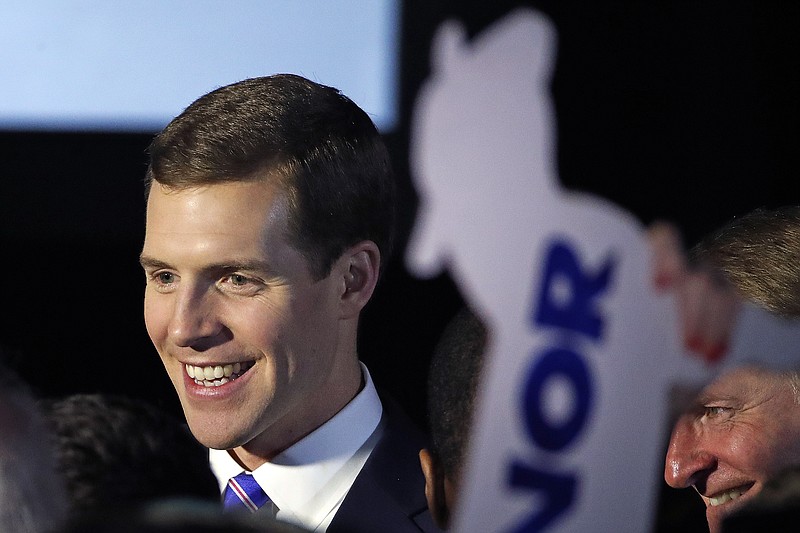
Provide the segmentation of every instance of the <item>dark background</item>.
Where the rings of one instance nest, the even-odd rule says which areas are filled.
[[[416,198],[407,173],[408,122],[416,91],[428,72],[429,42],[438,24],[448,18],[459,18],[473,35],[517,5],[534,5],[550,16],[559,31],[558,57],[552,88],[558,119],[560,177],[564,186],[597,193],[629,209],[646,224],[656,219],[671,219],[681,227],[687,244],[734,216],[760,206],[773,207],[800,202],[797,176],[800,133],[800,3],[753,1],[650,2],[514,2],[406,0],[403,7],[400,127],[385,136],[394,157],[401,193],[400,247],[363,319],[359,350],[378,383],[391,391],[418,421],[424,424],[424,383],[429,356],[442,327],[460,304],[460,296],[447,275],[431,280],[416,280],[403,269],[403,249],[414,219]],[[142,316],[143,276],[137,262],[143,235],[144,204],[141,183],[151,134],[0,132],[0,234],[3,317],[0,328],[0,342],[11,348],[15,366],[43,396],[79,392],[118,392],[145,398],[179,413],[176,397],[145,332]]]

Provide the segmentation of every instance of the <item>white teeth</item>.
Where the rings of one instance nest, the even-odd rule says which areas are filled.
[[[199,385],[210,387],[217,387],[225,384],[239,377],[243,370],[248,370],[253,363],[246,363],[243,365],[237,362],[233,364],[209,366],[202,367],[186,364],[185,365],[186,374]]]
[[[709,498],[709,502],[711,506],[717,506],[740,497],[744,491],[739,489],[733,489],[718,496]]]

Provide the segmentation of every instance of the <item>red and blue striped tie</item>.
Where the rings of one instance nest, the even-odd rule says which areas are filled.
[[[225,510],[237,510],[246,509],[254,512],[266,503],[270,501],[266,494],[253,477],[251,473],[244,472],[230,479],[225,491],[223,506]]]

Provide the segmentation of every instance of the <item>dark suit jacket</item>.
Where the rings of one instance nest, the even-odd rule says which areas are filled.
[[[383,434],[346,496],[327,531],[333,533],[401,533],[440,532],[431,519],[424,493],[425,482],[418,459],[419,449],[429,446],[426,437],[392,400],[382,394],[383,414]]]

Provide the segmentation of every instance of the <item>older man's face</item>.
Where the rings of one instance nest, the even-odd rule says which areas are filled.
[[[750,367],[735,370],[721,376],[703,390],[691,408],[682,414],[673,429],[665,461],[665,480],[671,486],[677,488],[695,487],[707,506],[706,514],[711,533],[719,532],[723,517],[743,505],[762,489],[765,482],[784,467],[800,463],[800,405],[793,381],[788,375]]]

